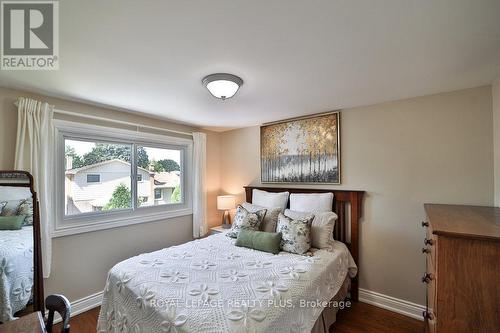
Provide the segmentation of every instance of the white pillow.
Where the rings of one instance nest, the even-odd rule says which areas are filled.
[[[276,232],[277,223],[279,214],[282,213],[282,207],[268,208],[262,206],[256,205],[249,203],[245,202],[240,205],[251,213],[255,213],[264,209],[268,209],[260,225],[260,230],[267,232]]]
[[[331,212],[333,203],[333,193],[314,193],[310,194],[290,194],[290,210],[301,212],[314,212],[312,213],[321,212]]]
[[[286,209],[289,195],[289,192],[282,192],[274,193],[260,190],[256,189],[253,189],[252,196],[252,204],[262,206],[268,208],[273,208],[278,207],[282,208],[282,212]]]
[[[293,219],[307,219],[314,215],[311,225],[311,246],[318,249],[330,249],[333,244],[334,239],[333,234],[335,223],[338,217],[334,212],[319,212],[314,214],[307,212],[299,212],[286,209],[284,215]]]

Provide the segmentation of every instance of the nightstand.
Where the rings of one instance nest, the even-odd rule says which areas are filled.
[[[231,231],[230,227],[229,229],[222,228],[222,226],[216,226],[218,227],[214,227],[210,228],[210,234],[212,235],[221,233],[225,233],[229,231],[230,229]]]

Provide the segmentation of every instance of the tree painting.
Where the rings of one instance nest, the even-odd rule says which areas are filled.
[[[267,125],[261,127],[261,176],[262,182],[311,183],[340,183],[339,128],[339,113],[335,112],[322,115],[293,120]]]

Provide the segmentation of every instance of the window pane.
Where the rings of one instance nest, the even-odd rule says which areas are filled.
[[[138,166],[137,173],[138,178],[137,189],[139,199],[137,205],[141,207],[162,205],[182,202],[181,187],[182,168],[181,161],[181,150],[173,149],[155,148],[143,146],[137,146],[137,162]]]
[[[100,182],[100,175],[98,174],[87,174],[87,183],[96,183]]]
[[[87,141],[81,140],[65,139],[65,215],[72,215],[100,211],[107,211],[119,209],[128,209],[132,207],[131,188],[131,158],[132,146],[128,144],[119,144]]]

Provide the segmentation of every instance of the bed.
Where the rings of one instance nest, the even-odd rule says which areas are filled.
[[[32,297],[33,275],[33,226],[25,226],[18,230],[0,230],[0,321],[4,322],[14,319],[14,314],[18,311],[24,309]]]
[[[105,287],[98,323],[98,332],[282,332],[327,332],[339,307],[332,301],[342,301],[350,289],[351,299],[357,300],[357,229],[361,211],[362,191],[302,190],[286,189],[293,193],[333,192],[335,197],[333,209],[339,217],[335,230],[335,242],[332,250],[316,250],[312,257],[283,252],[277,255],[235,246],[234,240],[220,234],[192,241],[188,243],[133,257],[117,264],[109,272]],[[251,190],[257,187],[246,187],[247,201],[251,203]],[[270,192],[283,192],[283,188],[267,188],[260,188]]]

